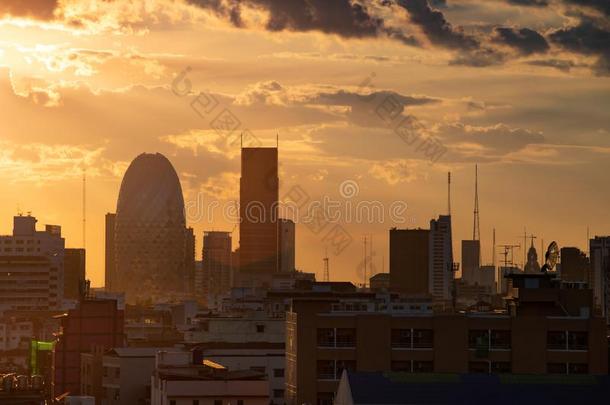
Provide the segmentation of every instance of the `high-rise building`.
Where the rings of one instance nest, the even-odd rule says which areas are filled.
[[[393,291],[407,294],[420,295],[427,295],[429,291],[429,241],[430,231],[422,229],[394,229],[390,229],[390,289]]]
[[[67,248],[65,249],[64,266],[64,299],[80,300],[82,298],[86,274],[86,253],[85,249]]]
[[[232,285],[232,237],[230,232],[209,231],[204,233],[203,242],[203,261],[202,265],[203,285],[203,294],[206,299],[213,299],[218,296],[229,292]]]
[[[124,312],[117,309],[117,300],[87,299],[80,302],[77,308],[69,310],[61,320],[61,328],[53,352],[53,379],[52,383],[54,396],[56,397],[68,392],[73,396],[79,395],[81,387],[80,380],[81,374],[80,370],[81,364],[80,354],[90,352],[97,346],[107,349],[123,346],[125,338],[123,333],[124,321]]]
[[[479,277],[480,257],[480,240],[462,240],[462,267],[462,280],[470,284],[480,283]]]
[[[436,299],[448,301],[452,299],[452,294],[454,274],[452,242],[451,216],[447,215],[440,215],[438,220],[431,220],[430,224],[429,247],[429,291]]]
[[[0,236],[0,310],[8,309],[25,310],[40,310],[61,309],[64,295],[64,251],[65,241],[61,234],[61,227],[47,224],[44,231],[36,231],[36,217],[19,215],[14,217],[13,235]]]
[[[127,302],[135,302],[142,299],[174,297],[178,294],[187,294],[194,270],[194,254],[192,234],[185,225],[184,203],[179,179],[172,165],[167,158],[160,154],[144,154],[138,156],[130,165],[126,172],[121,185],[114,222],[114,264],[110,277],[112,291],[125,292]]]
[[[291,272],[295,271],[295,224],[292,220],[281,218],[279,225],[279,272]]]
[[[105,289],[108,291],[113,291],[113,277],[116,271],[115,260],[115,244],[114,240],[115,234],[115,226],[116,214],[112,213],[107,213],[105,217]]]
[[[255,148],[242,148],[241,163],[240,200],[240,286],[254,286],[268,284],[272,274],[278,271],[279,248],[278,243],[278,210],[279,190],[278,167],[278,148]]]
[[[575,247],[563,247],[560,251],[561,263],[559,264],[562,281],[575,282],[587,282],[589,277],[590,262],[586,254]]]
[[[601,308],[603,314],[606,318],[608,323],[610,323],[610,236],[598,236],[590,240],[591,287],[594,293],[595,304]]]

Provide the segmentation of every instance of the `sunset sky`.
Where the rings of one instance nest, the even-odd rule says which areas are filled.
[[[603,0],[206,0],[93,1],[77,0],[0,0],[0,234],[11,233],[13,214],[30,211],[43,223],[61,224],[68,247],[82,247],[82,175],[87,172],[87,273],[94,286],[104,285],[104,213],[115,211],[120,182],[129,162],[142,152],[161,152],[170,159],[179,175],[187,205],[188,224],[195,228],[199,261],[203,230],[233,230],[236,226],[217,212],[211,220],[199,214],[214,201],[226,206],[239,197],[239,143],[233,137],[246,130],[267,146],[274,146],[279,133],[281,197],[297,186],[315,200],[327,196],[341,203],[378,200],[386,206],[385,223],[343,223],[354,242],[339,255],[330,254],[331,278],[361,281],[362,236],[372,234],[375,271],[388,271],[387,239],[389,227],[428,227],[430,218],[447,212],[447,172],[451,170],[454,253],[459,261],[460,240],[471,238],[475,163],[479,163],[479,188],[483,262],[491,262],[491,229],[496,228],[498,243],[522,243],[524,227],[544,242],[586,249],[587,225],[592,235],[610,234],[610,2]],[[417,123],[416,132],[436,139],[448,150],[436,163],[402,139],[379,115],[379,106],[389,99],[400,103],[401,117]],[[325,245],[323,237],[301,223],[297,227],[297,268],[321,275]],[[214,118],[226,108],[241,124],[230,137],[214,128]],[[199,115],[190,105],[199,92],[219,103],[213,112]],[[408,203],[403,221],[393,222],[386,213],[393,200]],[[171,87],[177,76],[187,68],[191,91],[188,95]],[[342,197],[341,184],[357,187],[353,198]],[[523,251],[517,251],[516,260],[522,262]]]

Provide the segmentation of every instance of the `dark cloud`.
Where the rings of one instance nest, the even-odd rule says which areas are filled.
[[[600,11],[606,15],[606,16],[610,16],[610,0],[564,0],[565,3],[580,6],[588,7]]]
[[[554,68],[564,72],[569,72],[573,68],[579,66],[571,60],[553,59],[546,59],[544,60],[537,60],[527,61],[526,63],[533,66],[548,67]]]
[[[507,0],[509,3],[517,5],[528,6],[541,7],[548,6],[549,3],[548,0]]]
[[[495,29],[496,35],[494,39],[495,42],[503,43],[516,49],[523,55],[529,55],[535,53],[543,53],[549,50],[549,46],[545,38],[539,32],[526,28],[517,29],[506,27],[499,27]]]
[[[54,12],[58,5],[58,0],[29,0],[25,1],[21,0],[2,0],[0,3],[0,15],[9,15],[19,17],[29,17],[47,20],[53,18]]]
[[[601,75],[610,75],[610,31],[599,27],[589,20],[583,20],[579,25],[560,29],[550,34],[551,41],[567,50],[585,55],[598,56],[598,61],[594,67],[597,73]]]
[[[477,49],[480,45],[478,39],[466,34],[459,29],[453,27],[445,18],[442,12],[431,7],[427,0],[397,0],[397,4],[407,10],[413,23],[419,26],[433,44],[452,49],[469,50]]]

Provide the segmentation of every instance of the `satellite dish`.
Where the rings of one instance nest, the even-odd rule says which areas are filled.
[[[540,271],[545,272],[552,271],[556,264],[558,260],[559,256],[559,249],[557,244],[554,240],[549,246],[545,255],[545,263]]]

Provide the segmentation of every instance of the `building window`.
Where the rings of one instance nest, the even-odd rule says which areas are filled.
[[[241,400],[237,400],[237,405],[244,405],[244,401],[240,399]]]
[[[336,328],[336,347],[341,348],[352,348],[356,346],[356,329],[350,328]]]
[[[411,348],[412,344],[411,337],[412,339],[411,329],[392,329],[391,334],[391,348]]]
[[[334,397],[334,393],[330,392],[319,392],[317,395],[317,399],[316,404],[319,405],[333,405]]]
[[[273,392],[273,397],[276,398],[284,398],[284,390],[282,389],[274,389]]]
[[[510,330],[491,330],[490,336],[491,342],[491,349],[511,349],[511,334]]]
[[[394,372],[411,372],[411,361],[392,361],[391,364],[391,370]]]
[[[199,405],[199,401],[198,399],[194,399],[192,402],[192,405]]]
[[[285,371],[282,367],[281,369],[274,369],[274,377],[276,378],[280,378],[284,377]]]
[[[469,373],[472,374],[488,374],[489,372],[489,363],[485,361],[478,361],[474,362],[469,362]]]
[[[568,350],[588,350],[588,332],[576,332],[568,331]]]
[[[334,360],[317,360],[317,379],[324,380],[330,380],[335,379],[335,364]]]
[[[433,361],[419,361],[415,360],[414,359],[413,364],[412,372],[417,373],[430,373],[434,371],[433,365]]]
[[[567,364],[565,363],[548,363],[547,366],[547,373],[552,374],[567,374]]]
[[[469,330],[469,349],[479,349],[483,347],[488,348],[489,342],[489,330]]]
[[[568,366],[568,373],[571,374],[587,374],[588,372],[588,364],[584,363],[569,363]]]
[[[264,333],[265,331],[265,325],[263,324],[257,324],[256,327],[256,332],[259,333]]]
[[[175,400],[171,400],[169,401],[170,405],[176,405],[176,401]]]
[[[223,401],[221,399],[218,399],[214,400],[214,405],[223,405]]]
[[[413,335],[413,348],[433,348],[433,330],[423,329],[414,329],[412,333]]]
[[[348,370],[352,371],[356,370],[356,362],[351,360],[337,360],[336,363],[336,376],[335,374],[336,379],[340,379],[343,372],[343,370]]]
[[[490,367],[490,373],[495,374],[502,374],[511,373],[511,363],[509,362],[493,362],[492,360]]]
[[[335,330],[331,328],[318,328],[317,331],[317,347],[335,347]]]

